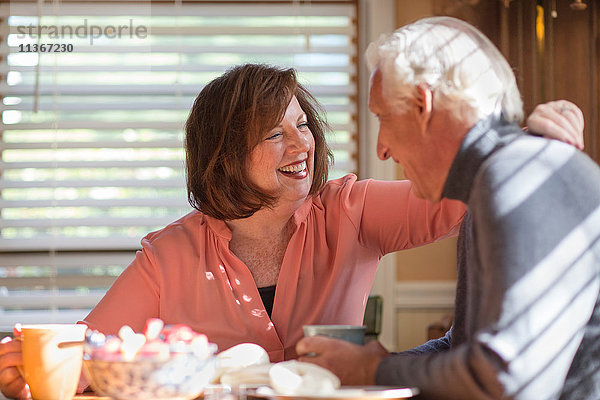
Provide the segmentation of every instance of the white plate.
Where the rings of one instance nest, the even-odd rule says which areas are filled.
[[[405,388],[382,386],[358,386],[356,387],[344,387],[333,392],[324,394],[282,395],[276,393],[271,390],[267,391],[259,389],[248,393],[249,397],[256,397],[281,400],[368,400],[391,399],[403,399],[410,398],[419,394],[418,388]]]

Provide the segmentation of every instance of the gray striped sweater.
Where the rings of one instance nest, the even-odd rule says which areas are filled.
[[[444,197],[459,199],[467,204],[469,213],[463,224],[459,238],[458,275],[454,325],[444,338],[429,342],[413,350],[396,354],[383,360],[377,371],[377,383],[420,387],[424,398],[447,399],[543,399],[600,400],[600,312],[599,301],[600,277],[600,169],[586,155],[563,143],[523,134],[517,125],[490,117],[479,122],[466,136],[451,168],[444,190]]]

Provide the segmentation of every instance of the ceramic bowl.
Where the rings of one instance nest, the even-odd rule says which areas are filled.
[[[84,371],[92,388],[98,394],[121,400],[146,399],[168,400],[179,399],[192,399],[200,395],[205,387],[209,384],[214,374],[216,361],[214,356],[203,359],[191,353],[171,355],[169,360],[160,361],[151,359],[146,359],[131,361],[110,361],[98,359],[90,359],[88,355],[84,356]]]

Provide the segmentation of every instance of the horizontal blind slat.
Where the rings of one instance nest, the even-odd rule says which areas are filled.
[[[146,72],[150,71],[155,72],[211,72],[221,74],[231,68],[231,64],[213,64],[209,65],[195,64],[184,64],[168,65],[116,65],[111,68],[111,72]],[[54,65],[41,65],[39,69],[41,73],[68,72],[106,72],[106,67],[90,65],[79,65],[75,66],[69,65],[61,65],[59,60],[56,61],[60,64]],[[339,72],[352,74],[356,73],[356,68],[354,64],[349,65],[337,65],[331,66],[327,65],[311,66],[298,66],[294,68],[301,73],[306,72]],[[22,72],[33,72],[37,71],[37,66],[20,66],[8,65],[0,60],[0,73],[8,73],[9,71]]]
[[[172,222],[172,218],[168,217],[146,217],[140,218],[114,217],[90,218],[34,218],[14,220],[8,219],[3,219],[2,224],[3,228],[12,227],[61,227],[84,226],[110,226],[117,227],[122,226],[126,227],[131,226],[156,226],[167,225]]]
[[[75,199],[30,200],[0,200],[0,208],[8,208],[25,207],[29,208],[38,207],[94,207],[98,208],[121,207],[139,207],[142,205],[146,207],[176,207],[183,208],[189,205],[186,199],[162,197],[154,199],[138,198],[116,199],[93,199],[89,198]]]
[[[95,122],[85,121],[61,121],[56,123],[51,122],[45,123],[27,123],[5,124],[0,124],[0,130],[27,130],[44,129],[48,130],[57,129],[96,129],[100,130],[104,129],[108,130],[125,129],[151,129],[174,130],[179,130],[183,129],[183,123],[177,122],[172,123],[156,121],[130,122],[109,122],[99,121]],[[341,124],[331,123],[330,126],[333,130],[348,130],[355,129],[354,124]],[[126,146],[130,146],[128,142]],[[131,146],[136,146],[132,144]]]
[[[63,149],[86,149],[90,148],[99,149],[121,148],[136,149],[167,149],[180,150],[183,146],[182,141],[167,141],[127,142],[126,146],[121,142],[100,141],[90,142],[58,142],[54,143],[50,142],[20,142],[0,143],[0,150],[14,149],[50,149],[54,150]],[[333,138],[331,143],[329,143],[330,147],[334,149],[344,149],[349,150],[355,148],[355,143],[343,141],[339,138]],[[353,127],[349,124],[331,124],[332,130],[341,130],[350,131]],[[179,161],[173,161],[176,163]]]
[[[163,167],[167,167],[177,169],[184,169],[184,164],[183,160],[172,160],[124,161],[119,161],[112,160],[108,161],[43,161],[15,162],[8,162],[0,161],[0,170],[31,168],[45,169],[54,168],[62,168],[66,169],[71,168],[138,168]]]
[[[23,291],[11,291],[10,296],[4,296],[0,295],[0,308],[14,307],[27,308],[47,308],[50,306],[57,307],[90,309],[95,306],[104,295],[104,290],[81,294],[75,293],[60,293],[57,295],[55,291],[43,291],[39,292]]]
[[[110,276],[95,276],[73,275],[59,275],[61,276],[45,277],[26,277],[2,278],[0,285],[8,289],[19,288],[48,287],[65,288],[72,289],[76,287],[97,287],[108,288],[114,281],[116,277]]]
[[[74,149],[95,148],[100,149],[109,148],[132,148],[136,149],[157,148],[181,148],[182,144],[180,140],[156,140],[152,141],[132,141],[124,143],[121,141],[94,141],[66,142],[8,142],[0,143],[0,150],[11,149]],[[69,127],[61,127],[61,129],[74,129],[78,128],[78,122]],[[31,125],[36,127],[43,126],[47,124],[28,124],[28,129],[32,129]],[[16,124],[12,127],[20,127],[25,124]],[[7,125],[5,130],[11,130],[11,125]],[[117,129],[111,126],[105,129]],[[163,130],[167,124],[163,124]],[[159,126],[155,129],[161,129]],[[81,124],[85,124],[82,120]]]
[[[60,85],[60,86],[41,84],[39,87],[39,95],[46,95],[56,94],[67,95],[118,95],[125,96],[134,94],[155,95],[191,95],[195,96],[202,90],[203,86],[190,84],[160,85],[99,85]],[[355,85],[307,85],[307,87],[314,96],[351,95],[357,91]],[[0,92],[8,96],[34,93],[34,85],[11,86],[4,84],[0,84]]]
[[[290,27],[264,26],[246,26],[220,25],[218,26],[163,26],[147,28],[141,35],[150,35],[173,36],[177,35],[194,36],[206,36],[225,35],[240,36],[273,35],[283,36],[308,35],[348,35],[352,33],[352,27],[348,26],[299,26],[290,31]],[[19,28],[15,26],[10,26],[7,33],[15,35],[28,36],[30,32],[37,37],[40,32],[42,38],[52,32],[50,29],[38,28],[35,26],[29,29],[27,25],[23,28]],[[67,38],[72,36],[77,37],[77,26],[71,26],[67,24],[61,24],[57,30],[58,34],[63,33]],[[121,29],[126,39],[135,37],[135,25],[131,25],[134,30],[128,29]],[[114,27],[114,24],[106,23],[95,25],[103,32],[109,27]],[[157,51],[153,45],[153,51]]]
[[[129,251],[112,251],[96,252],[92,251],[74,252],[57,252],[51,253],[47,252],[7,252],[2,255],[2,260],[1,267],[38,266],[54,266],[58,265],[64,269],[74,269],[78,270],[86,266],[125,266],[130,263],[135,254],[134,250]],[[135,247],[140,247],[138,242]]]
[[[145,103],[146,102],[130,103],[70,103],[54,104],[50,102],[42,102],[38,103],[38,110],[43,111],[52,111],[59,109],[62,111],[88,111],[111,110],[151,110],[155,109],[166,110],[183,110],[188,111],[192,105],[194,100],[193,96],[177,102],[162,102],[158,101]],[[346,112],[355,113],[355,106],[350,104],[338,105],[331,105],[323,104],[326,113],[333,112]],[[29,101],[24,101],[16,105],[6,106],[0,104],[0,111],[9,110],[20,110],[27,111],[33,109],[33,102]]]
[[[36,310],[16,311],[5,311],[0,308],[0,331],[5,332],[12,332],[12,328],[16,322],[24,324],[49,323],[74,323],[85,318],[91,309],[77,310],[46,310],[40,311]]]
[[[291,54],[297,55],[317,53],[328,54],[341,54],[353,56],[354,54],[350,52],[350,47],[337,46],[305,47],[269,46],[270,47],[256,46],[225,46],[221,47],[205,46],[187,46],[178,48],[177,46],[155,46],[145,45],[137,46],[133,45],[127,46],[114,46],[80,45],[76,47],[77,53],[105,53],[118,54],[125,53],[129,54],[136,53],[163,53],[167,54],[172,53],[192,55],[202,53],[227,54],[247,54],[251,55],[260,54],[274,55]],[[0,56],[22,53],[22,51],[19,47],[5,46],[0,49]]]
[[[353,161],[339,161],[334,164],[333,169],[345,170],[347,171],[356,172],[352,170],[355,164]]]
[[[140,237],[87,237],[83,238],[45,235],[38,235],[34,241],[28,238],[22,239],[3,239],[0,243],[0,252],[15,251],[79,251],[83,250],[88,251],[100,251],[131,250],[140,248]]]
[[[14,181],[4,178],[0,178],[0,189],[13,188],[29,188],[33,187],[42,188],[65,187],[78,188],[101,187],[146,187],[169,188],[181,188],[185,187],[185,179],[164,179],[158,180],[154,179],[142,180],[128,180],[120,179],[108,180],[104,179],[92,180],[67,180],[45,181]]]
[[[245,5],[241,4],[201,4],[202,7],[197,7],[193,4],[181,4],[177,9],[171,4],[150,3],[146,0],[132,0],[122,2],[117,6],[113,3],[102,4],[86,2],[63,2],[57,9],[50,3],[42,3],[42,15],[54,15],[56,11],[60,16],[113,16],[132,15],[148,17],[152,15],[169,16],[190,16],[213,17],[251,17],[276,16],[287,17],[291,15],[304,16],[336,16],[341,15],[354,18],[354,7],[349,7],[353,1],[339,1],[346,4],[320,4],[314,1],[309,4],[295,3],[291,9],[290,4],[282,4],[276,1],[263,7],[252,4]],[[13,2],[7,3],[0,3],[0,16],[17,15],[34,16],[38,15],[38,9],[36,3]],[[256,0],[241,0],[241,2],[256,3]],[[270,0],[262,0],[263,4]],[[241,3],[236,0],[231,3]],[[337,2],[333,0],[328,3]]]

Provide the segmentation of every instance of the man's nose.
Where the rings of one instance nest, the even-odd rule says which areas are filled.
[[[378,140],[377,147],[377,154],[379,159],[382,160],[387,160],[390,156],[390,151],[388,147],[382,144],[380,140]]]

